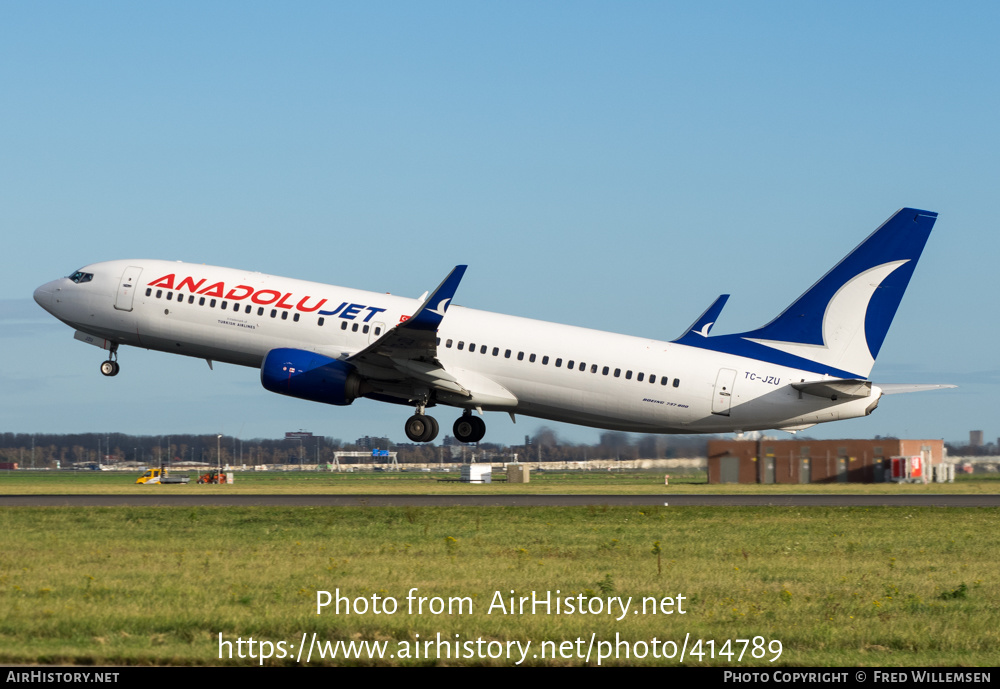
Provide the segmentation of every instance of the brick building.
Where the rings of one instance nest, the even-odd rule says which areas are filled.
[[[944,440],[881,439],[871,440],[809,440],[805,439],[781,440],[770,439],[752,440],[734,440],[710,440],[708,452],[708,483],[784,483],[883,482],[890,471],[890,458],[896,456],[922,456],[924,465],[929,468],[944,461]]]

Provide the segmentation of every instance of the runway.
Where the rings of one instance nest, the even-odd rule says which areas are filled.
[[[684,495],[655,494],[651,495],[408,495],[334,495],[314,494],[292,495],[156,495],[30,495],[0,496],[0,507],[30,506],[35,507],[162,506],[171,507],[212,506],[229,507],[260,506],[314,507],[321,506],[383,507],[390,506],[470,506],[493,507],[544,506],[585,506],[592,505],[625,506],[662,505],[676,507],[701,506],[848,507],[1000,507],[1000,494],[868,495],[834,495],[812,494],[790,495],[726,495],[722,494]]]

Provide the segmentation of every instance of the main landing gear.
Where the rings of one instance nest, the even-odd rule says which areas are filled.
[[[432,417],[427,416],[418,411],[418,413],[410,417],[405,424],[405,433],[410,440],[416,442],[430,442],[437,436],[439,429],[438,422]]]
[[[100,368],[102,375],[110,377],[115,376],[119,373],[120,367],[117,361],[117,353],[118,346],[117,343],[111,345],[109,360],[103,361]]]
[[[474,443],[478,442],[485,436],[486,428],[485,422],[479,417],[472,415],[471,411],[467,410],[463,414],[454,424],[453,429],[454,437],[461,442],[466,443]]]
[[[432,417],[426,416],[422,407],[418,407],[417,413],[409,418],[405,425],[405,433],[412,442],[430,442],[435,439],[439,431],[439,423]],[[485,436],[486,428],[485,422],[481,418],[474,416],[467,410],[455,423],[453,427],[454,437],[462,443],[473,443],[478,442]]]

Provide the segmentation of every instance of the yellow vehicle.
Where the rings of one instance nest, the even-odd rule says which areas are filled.
[[[165,469],[154,468],[148,470],[136,480],[136,484],[184,484],[188,483],[190,479],[186,476],[180,477],[174,477],[168,476],[168,471]]]

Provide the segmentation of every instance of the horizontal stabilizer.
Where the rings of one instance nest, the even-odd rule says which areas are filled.
[[[879,384],[879,387],[882,391],[884,395],[898,394],[924,391],[940,389],[957,388],[958,386],[951,384]]]
[[[865,398],[871,396],[871,389],[872,385],[870,381],[844,379],[846,380],[835,380],[795,383],[791,386],[805,394],[833,400],[844,400]]]

